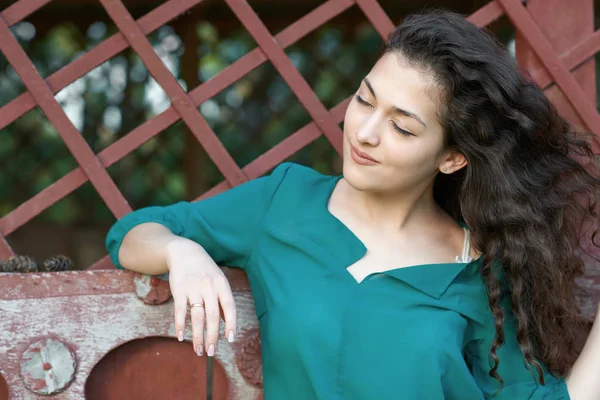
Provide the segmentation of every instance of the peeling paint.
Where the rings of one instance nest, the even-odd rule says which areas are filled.
[[[50,274],[39,274],[36,289],[31,285],[21,284],[20,292],[9,284],[17,282],[26,283],[25,277],[15,277],[22,274],[0,274],[0,288],[6,288],[14,294],[16,298],[8,298],[0,294],[0,310],[7,311],[0,320],[0,371],[10,389],[10,400],[43,399],[47,397],[29,390],[21,377],[21,369],[25,368],[30,377],[29,386],[35,390],[57,390],[65,382],[64,371],[68,370],[68,359],[48,354],[62,354],[57,350],[63,346],[71,352],[76,363],[71,384],[53,398],[80,400],[84,398],[85,382],[92,369],[108,352],[130,341],[151,336],[176,337],[173,316],[173,303],[171,299],[161,305],[148,305],[139,300],[131,272],[98,270],[94,271],[67,271],[68,281],[62,276],[63,272]],[[224,270],[230,281],[237,307],[239,333],[232,345],[224,337],[224,323],[220,328],[220,338],[214,360],[223,367],[228,379],[228,400],[254,400],[260,397],[262,391],[245,380],[239,369],[236,354],[240,351],[236,343],[249,335],[254,335],[258,328],[253,302],[247,281],[243,274]],[[36,354],[45,354],[45,359],[33,357],[34,348],[48,349]],[[192,336],[191,327],[188,322],[184,339],[190,341]],[[62,286],[62,293],[57,292],[57,286]],[[50,369],[43,368],[46,363],[50,365]],[[168,284],[167,280],[157,284]]]
[[[44,338],[33,343],[25,351],[22,356],[20,372],[24,385],[30,390],[38,394],[49,395],[55,394],[67,388],[73,380],[77,363],[74,355],[63,342],[49,338]]]

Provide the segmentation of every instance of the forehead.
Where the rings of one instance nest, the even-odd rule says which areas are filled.
[[[366,77],[374,88],[378,102],[384,102],[388,105],[405,109],[420,115],[430,121],[436,117],[439,106],[441,91],[431,75],[420,68],[412,65],[401,56],[390,52],[380,58]]]

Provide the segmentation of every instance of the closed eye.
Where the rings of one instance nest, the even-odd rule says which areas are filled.
[[[360,97],[360,95],[356,94],[355,97],[358,103],[364,106],[373,107],[373,105],[372,105]]]
[[[392,123],[392,128],[397,132],[405,136],[415,136],[415,135],[399,127],[393,122]]]
[[[392,123],[392,128],[397,132],[405,136],[416,136],[411,133],[399,127],[393,122]],[[356,101],[363,106],[374,108],[374,106],[366,101],[359,96],[361,95],[356,94],[355,97]]]

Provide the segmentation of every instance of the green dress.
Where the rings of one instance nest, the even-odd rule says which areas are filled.
[[[500,375],[505,387],[493,397],[499,388],[499,381],[489,376],[488,354],[494,334],[494,323],[480,273],[481,257],[473,262],[418,265],[371,274],[359,284],[346,269],[366,253],[365,245],[339,220],[328,211],[327,203],[339,177],[323,175],[303,166],[284,162],[271,175],[254,180],[211,198],[195,203],[182,202],[164,207],[148,207],[126,215],[112,227],[106,239],[106,245],[113,262],[120,267],[117,256],[122,239],[133,226],[146,222],[159,222],[175,233],[200,243],[218,264],[240,267],[248,274],[261,331],[265,399],[269,400],[448,399],[569,399],[565,381],[546,374],[546,385],[539,385],[526,367],[516,339],[514,319],[508,317],[505,326],[505,345],[498,350]]]

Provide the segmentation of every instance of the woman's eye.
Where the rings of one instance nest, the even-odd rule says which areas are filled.
[[[413,134],[399,127],[393,122],[392,121],[392,126],[395,131],[405,136],[414,136]]]
[[[359,94],[355,95],[355,98],[359,104],[370,107],[374,107],[369,103],[362,99]]]

